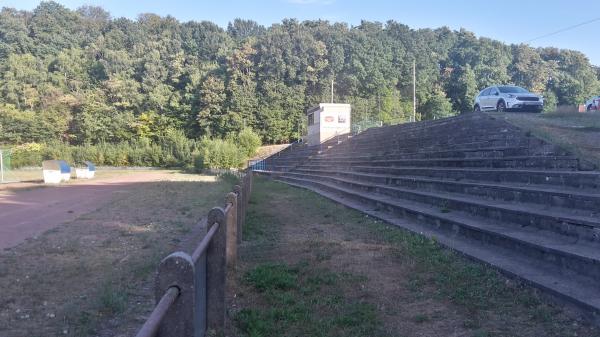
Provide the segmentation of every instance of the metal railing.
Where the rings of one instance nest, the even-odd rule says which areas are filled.
[[[249,160],[248,162],[248,166],[249,170],[254,171],[263,171],[267,170],[267,166],[266,157],[265,159],[253,160]]]
[[[237,260],[237,246],[242,240],[242,231],[246,214],[246,209],[252,189],[252,172],[248,170],[240,179],[240,185],[234,186],[233,192],[227,193],[225,208],[215,207],[211,209],[206,218],[206,234],[193,250],[191,255],[183,251],[174,252],[161,261],[155,281],[155,289],[156,306],[135,337],[173,337],[178,336],[203,337],[208,330],[222,335],[225,326],[226,304],[226,284],[227,270],[235,267]]]

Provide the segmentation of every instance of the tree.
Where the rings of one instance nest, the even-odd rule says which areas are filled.
[[[455,110],[462,112],[472,111],[473,107],[473,101],[478,92],[475,74],[469,65],[452,70],[451,80],[448,86],[447,92],[450,99]]]
[[[437,119],[451,116],[455,114],[452,108],[452,104],[446,96],[445,92],[440,88],[436,88],[431,94],[423,105],[420,106],[419,110],[421,114],[424,119]]]
[[[208,76],[205,81],[201,84],[200,91],[200,108],[196,117],[197,122],[200,129],[200,135],[205,136],[211,136],[213,132],[218,131],[219,125],[219,119],[223,113],[223,104],[226,98],[225,87],[224,82],[216,76]]]
[[[548,109],[556,104],[577,104],[600,91],[599,71],[581,52],[555,48],[533,48],[524,44],[510,45],[474,34],[464,29],[454,31],[447,27],[414,29],[396,21],[380,22],[363,21],[354,26],[322,20],[304,21],[289,19],[264,27],[251,20],[235,19],[224,29],[209,21],[178,22],[174,17],[143,13],[137,19],[113,18],[101,7],[85,6],[73,11],[53,1],[43,1],[32,12],[6,8],[0,9],[0,105],[4,111],[2,129],[4,142],[18,142],[46,137],[76,144],[121,141],[159,142],[166,129],[175,137],[233,137],[246,128],[253,128],[265,142],[287,142],[297,138],[304,122],[306,109],[319,103],[330,101],[330,82],[335,81],[334,101],[352,103],[354,122],[375,121],[389,124],[405,122],[412,113],[412,63],[416,62],[417,75],[416,92],[420,117],[424,119],[440,118],[456,111],[471,111],[476,92],[492,84],[513,83],[545,95]]]

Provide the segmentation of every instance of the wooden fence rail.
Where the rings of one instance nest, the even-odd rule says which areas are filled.
[[[155,282],[155,289],[156,306],[149,317],[136,335],[136,337],[204,337],[207,331],[213,331],[218,334],[224,332],[226,309],[226,280],[228,268],[234,268],[237,262],[237,246],[241,241],[247,206],[252,189],[252,173],[249,169],[240,179],[240,184],[235,186],[232,192],[227,194],[224,207],[215,207],[208,213],[206,223],[206,233],[201,241],[196,245],[191,254],[181,251],[175,252],[161,260]]]

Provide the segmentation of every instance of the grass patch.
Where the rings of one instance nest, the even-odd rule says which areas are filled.
[[[374,305],[345,295],[346,290],[356,286],[358,278],[344,277],[328,269],[316,268],[309,263],[302,263],[292,266],[281,263],[264,263],[257,266],[245,273],[244,282],[254,290],[267,305],[263,307],[246,308],[238,312],[234,319],[238,328],[244,335],[249,337],[270,336],[375,336],[378,330],[378,319]]]
[[[101,288],[98,297],[98,304],[99,310],[103,313],[110,315],[120,314],[124,312],[128,304],[128,294],[124,287],[120,284],[116,284],[115,282],[106,282]]]
[[[445,249],[435,241],[399,229],[330,201],[312,192],[257,177],[248,213],[248,224],[245,230],[246,246],[242,248],[236,308],[241,308],[234,315],[235,330],[230,335],[253,336],[443,336],[450,335],[483,336],[600,336],[599,330],[567,317],[558,307],[540,298],[535,290],[505,278],[494,270]]]
[[[260,292],[279,290],[289,290],[293,289],[297,286],[298,272],[298,268],[291,268],[282,264],[265,264],[257,267],[246,274],[245,280]]]

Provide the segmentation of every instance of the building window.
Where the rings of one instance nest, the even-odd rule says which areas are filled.
[[[312,113],[308,115],[308,125],[311,126],[309,125],[314,125],[314,113]]]

